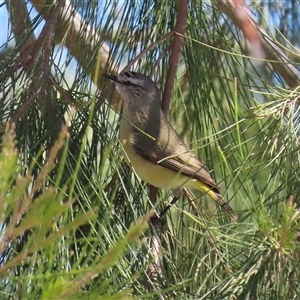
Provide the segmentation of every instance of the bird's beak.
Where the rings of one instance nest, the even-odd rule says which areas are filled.
[[[103,76],[113,81],[118,83],[119,81],[117,76],[108,74],[102,74]]]

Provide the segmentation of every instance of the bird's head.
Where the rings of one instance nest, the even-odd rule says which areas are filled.
[[[160,91],[150,77],[142,74],[131,71],[127,72],[123,72],[117,75],[102,74],[107,78],[115,82],[118,89],[122,97],[127,104],[138,101],[142,101],[146,104],[151,102],[156,101],[160,102],[161,98],[160,95]]]

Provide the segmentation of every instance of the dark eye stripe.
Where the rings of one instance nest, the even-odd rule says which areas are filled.
[[[130,72],[126,72],[122,74],[122,84],[128,86],[136,86],[136,84],[135,83],[131,81],[131,78],[135,77],[134,76],[133,72],[129,71]]]
[[[124,81],[123,84],[127,86],[135,86],[135,84],[129,81]]]
[[[127,72],[123,74],[127,76],[125,77],[132,78],[134,77],[134,73],[132,72]]]

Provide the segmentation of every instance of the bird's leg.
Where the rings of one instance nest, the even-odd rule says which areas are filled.
[[[182,195],[183,193],[181,189],[176,189],[171,191],[173,191],[173,194],[174,196],[171,202],[163,209],[159,215],[159,218],[161,218],[166,214],[173,204],[175,204]]]

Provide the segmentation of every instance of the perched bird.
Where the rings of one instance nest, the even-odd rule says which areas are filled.
[[[120,139],[126,153],[133,167],[140,178],[146,182],[156,187],[164,189],[175,189],[184,187],[199,190],[207,194],[220,205],[228,213],[233,214],[233,211],[227,202],[222,201],[218,186],[204,166],[190,149],[180,138],[176,132],[167,120],[161,108],[161,93],[157,86],[148,76],[134,72],[124,72],[117,75],[102,74],[106,77],[115,82],[120,94],[124,100],[120,128]]]

